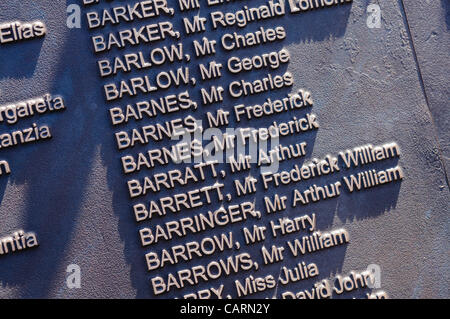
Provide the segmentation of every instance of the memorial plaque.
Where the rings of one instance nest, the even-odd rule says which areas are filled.
[[[86,298],[235,299],[239,298],[318,299],[449,298],[449,190],[447,173],[449,153],[449,1],[334,0],[66,0],[8,0],[0,3],[0,298]]]

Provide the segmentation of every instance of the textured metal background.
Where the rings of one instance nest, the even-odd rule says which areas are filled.
[[[312,92],[321,127],[317,132],[305,135],[310,145],[308,157],[318,157],[368,143],[376,145],[393,141],[398,143],[403,153],[399,161],[406,175],[403,182],[351,194],[284,213],[287,217],[316,212],[319,218],[317,228],[324,230],[344,226],[352,237],[349,245],[309,255],[302,260],[317,262],[322,278],[364,268],[371,264],[380,264],[382,271],[382,288],[393,298],[449,297],[449,191],[444,162],[449,166],[449,53],[450,1],[429,1],[355,0],[352,5],[288,16],[275,22],[286,27],[288,37],[284,41],[245,52],[287,48],[293,60],[286,68],[296,76],[293,89],[306,88]],[[0,105],[49,93],[64,96],[68,110],[19,122],[18,128],[33,122],[50,124],[54,138],[50,141],[1,150],[0,159],[8,159],[13,174],[0,177],[0,238],[18,229],[37,232],[40,248],[0,257],[0,298],[48,297],[53,298],[151,298],[150,274],[145,271],[144,249],[140,247],[137,229],[120,164],[120,154],[116,149],[111,125],[101,88],[104,83],[99,77],[85,19],[82,29],[67,29],[66,24],[66,6],[77,1],[46,0],[9,0],[0,2],[0,21],[19,20],[23,21],[42,20],[49,30],[45,38],[0,47]],[[66,286],[66,266],[77,263],[82,269],[82,288],[70,290]],[[382,28],[370,30],[366,25],[368,3],[378,3],[382,11]],[[216,284],[209,283],[162,296],[173,297]],[[260,268],[259,274],[271,273],[277,276],[281,264]],[[296,284],[292,291],[310,287],[318,278]],[[228,292],[232,291],[235,277],[223,278]],[[154,274],[182,269],[184,265],[166,268]],[[182,23],[176,18],[172,21],[180,31]],[[283,265],[295,265],[296,260],[287,259]],[[254,297],[272,296],[272,290]],[[12,129],[1,123],[0,132]],[[224,77],[219,81],[226,84],[230,77]],[[260,245],[251,248],[255,255]],[[226,57],[220,52],[216,60]],[[207,262],[211,258],[189,263]],[[210,30],[206,35],[216,37]]]

